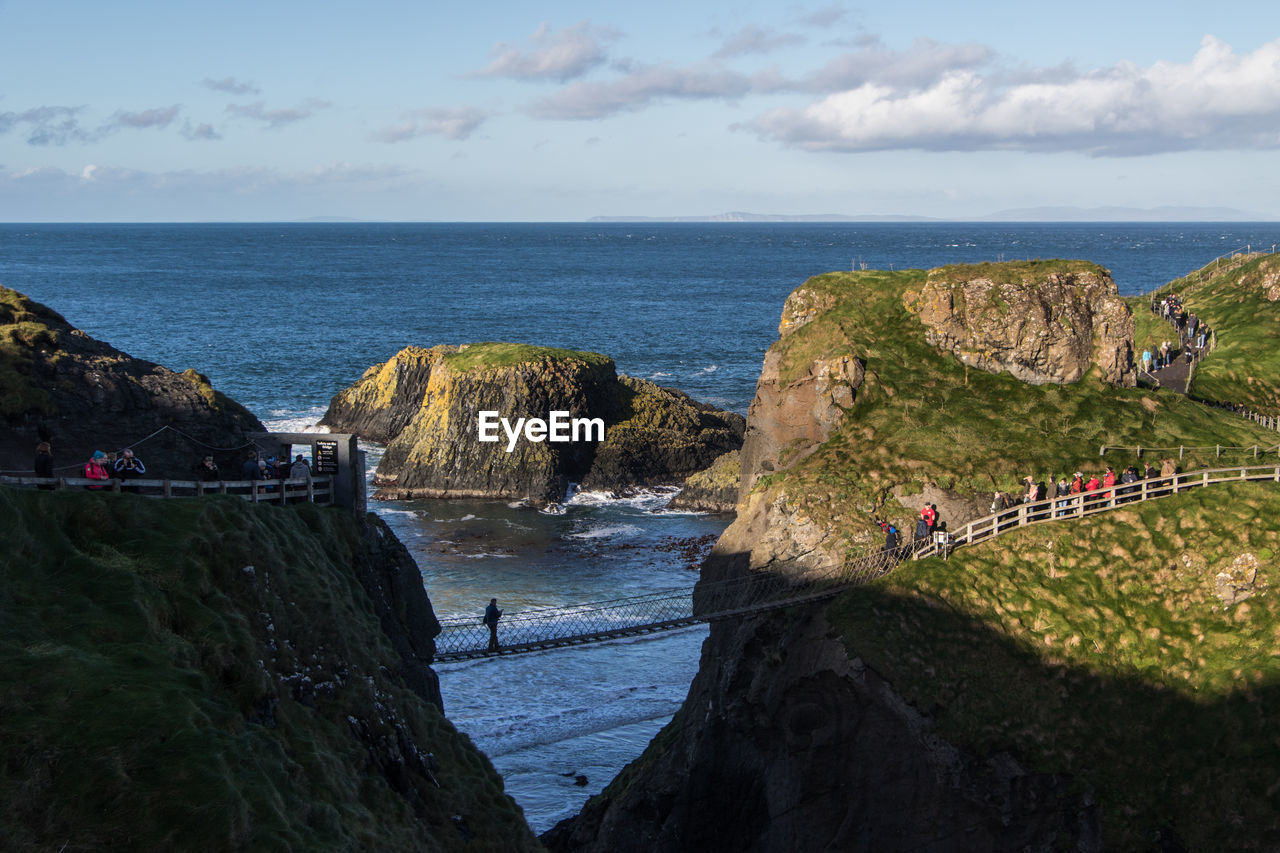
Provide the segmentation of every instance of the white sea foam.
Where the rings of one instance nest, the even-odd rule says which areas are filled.
[[[695,375],[704,375],[716,372],[718,369],[718,365],[713,364],[706,367],[702,368],[695,372]]]
[[[594,526],[584,531],[566,534],[564,538],[579,539],[592,539],[635,535],[643,532],[642,528],[631,524],[613,524]]]
[[[328,427],[319,426],[318,422],[325,413],[325,409],[316,407],[302,412],[285,409],[274,409],[268,412],[267,417],[262,419],[263,424],[271,432],[297,432],[323,434],[331,432]]]
[[[612,492],[598,491],[579,492],[568,501],[568,505],[585,507],[602,506],[628,507],[646,511],[653,511],[664,507],[680,491],[678,487],[670,486],[661,486],[650,489],[640,489],[628,494],[620,495]]]

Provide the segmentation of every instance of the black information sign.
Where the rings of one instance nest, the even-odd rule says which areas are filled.
[[[314,451],[313,466],[316,474],[334,474],[338,472],[338,441],[316,439],[314,443]]]

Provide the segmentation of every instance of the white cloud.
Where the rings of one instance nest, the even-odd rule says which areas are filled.
[[[749,125],[763,137],[808,150],[863,151],[890,149],[1072,151],[1111,156],[1206,148],[1228,149],[1280,146],[1280,39],[1242,56],[1209,35],[1189,63],[1158,62],[1144,68],[1126,62],[1092,73],[1071,75],[1058,71],[1031,82],[1009,82],[968,69],[947,70],[930,82],[911,85],[909,74],[898,80],[884,76],[823,98],[803,108],[773,110]],[[922,80],[945,65],[922,69]]]
[[[806,39],[798,35],[785,33],[771,34],[756,26],[749,25],[742,28],[728,38],[720,49],[713,54],[713,58],[724,59],[750,54],[765,54],[781,48],[805,44]]]
[[[123,111],[116,111],[99,130],[100,135],[127,128],[131,129],[164,128],[171,124],[176,118],[180,110],[180,105],[174,105],[167,107],[150,109],[137,112]]]
[[[640,109],[657,100],[670,99],[698,100],[739,98],[752,90],[751,79],[746,75],[726,70],[714,63],[680,67],[664,66],[641,68],[611,82],[578,82],[566,87],[557,93],[534,103],[528,110],[533,117],[555,119],[598,119],[626,111]]]
[[[25,130],[28,144],[39,146],[50,145],[62,145],[75,142],[90,142],[93,136],[80,125],[79,118],[85,107],[43,106],[19,112],[0,112],[0,135],[18,128]]]
[[[237,78],[229,76],[218,80],[206,77],[200,83],[210,89],[236,95],[259,94],[259,88],[251,82],[238,80]]]
[[[192,125],[190,121],[185,121],[181,133],[186,139],[194,141],[213,140],[221,139],[221,135],[208,123],[202,123],[198,125]]]
[[[451,108],[428,108],[408,113],[401,122],[375,132],[372,136],[374,140],[389,143],[401,142],[427,135],[443,136],[456,141],[468,138],[491,115],[481,110],[467,107]]]
[[[607,60],[604,44],[617,38],[617,33],[610,29],[592,26],[589,21],[583,21],[568,28],[553,32],[545,21],[528,39],[528,47],[524,49],[501,42],[493,50],[494,57],[490,64],[473,75],[480,77],[505,77],[527,80],[552,80],[563,82],[580,77]]]
[[[250,104],[238,105],[234,104],[226,106],[226,113],[263,122],[271,130],[309,118],[316,112],[329,106],[328,102],[312,98],[293,108],[284,108],[268,109],[262,101]]]

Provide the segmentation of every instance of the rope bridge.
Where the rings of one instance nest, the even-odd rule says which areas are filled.
[[[1207,469],[1116,485],[1107,489],[1022,504],[973,521],[954,533],[942,533],[927,542],[904,544],[895,549],[867,548],[839,566],[820,572],[750,572],[744,577],[575,606],[529,610],[502,616],[499,628],[501,646],[498,652],[488,652],[489,632],[479,616],[441,620],[442,632],[436,639],[436,662],[444,663],[492,655],[505,655],[605,641],[761,613],[798,604],[830,598],[851,587],[864,584],[891,571],[902,560],[948,555],[956,547],[979,543],[1027,525],[1075,519],[1210,485],[1249,482],[1280,482],[1280,464]]]

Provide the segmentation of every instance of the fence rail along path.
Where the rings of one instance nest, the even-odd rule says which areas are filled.
[[[1250,482],[1280,482],[1280,464],[1205,469],[1143,480],[1099,490],[1021,504],[975,520],[958,529],[919,543],[906,543],[895,549],[869,548],[824,573],[809,572],[795,578],[775,572],[751,572],[745,577],[609,601],[590,602],[575,606],[528,610],[503,616],[500,625],[500,651],[488,651],[489,634],[479,615],[441,620],[442,632],[436,639],[438,663],[499,654],[509,654],[602,641],[755,614],[800,603],[833,597],[849,587],[860,585],[891,571],[901,560],[947,555],[956,548],[979,543],[1026,526],[1081,518],[1206,486]]]

